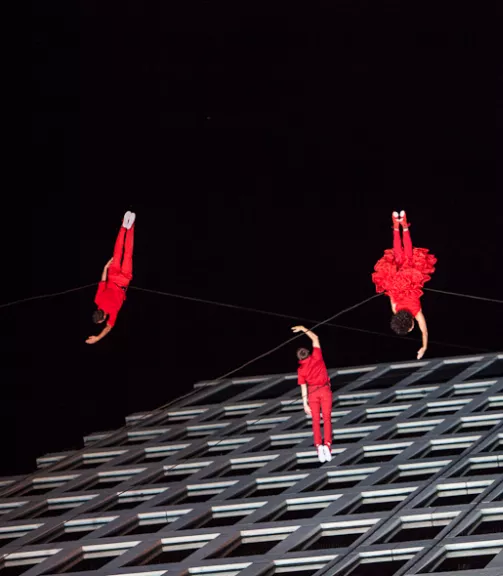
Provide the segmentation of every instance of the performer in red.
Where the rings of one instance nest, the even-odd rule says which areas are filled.
[[[376,263],[372,277],[377,292],[383,292],[389,297],[393,314],[391,325],[392,330],[400,335],[405,335],[413,329],[416,319],[422,334],[422,346],[417,354],[417,359],[421,359],[426,351],[428,344],[428,333],[426,321],[421,308],[420,299],[423,294],[422,288],[425,283],[431,279],[431,275],[435,270],[436,257],[424,248],[413,248],[405,211],[392,213],[393,229],[393,249],[385,250],[384,256]],[[399,229],[400,224],[402,226],[403,236],[403,247]]]
[[[118,313],[126,297],[126,290],[132,278],[133,264],[132,260],[134,240],[134,223],[136,215],[128,211],[124,216],[123,223],[116,240],[112,259],[105,265],[95,298],[97,309],[93,314],[93,320],[97,325],[106,321],[106,326],[99,335],[89,337],[85,343],[93,344],[99,341],[109,333],[115,324]]]
[[[312,416],[312,423],[314,442],[320,462],[331,461],[332,427],[331,421],[332,405],[332,394],[329,376],[323,359],[318,336],[303,326],[294,326],[291,331],[305,333],[311,340],[313,344],[313,350],[311,354],[307,348],[299,348],[296,353],[299,361],[298,374],[298,383],[301,387],[303,401],[306,414]],[[320,410],[323,414],[324,434],[324,443],[322,443],[320,424]]]

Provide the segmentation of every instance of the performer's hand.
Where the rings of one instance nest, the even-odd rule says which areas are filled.
[[[99,341],[99,339],[98,337],[93,335],[94,336],[90,336],[86,341],[87,344],[93,344]]]
[[[294,333],[301,332],[306,332],[306,328],[303,326],[295,326],[291,328]]]
[[[305,413],[309,416],[313,415],[312,414],[311,410],[308,404],[306,402],[304,405],[304,409]]]
[[[421,347],[417,354],[417,359],[419,360],[423,357],[425,352],[426,352],[426,347]]]

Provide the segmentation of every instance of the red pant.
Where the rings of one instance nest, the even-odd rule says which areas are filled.
[[[132,278],[133,266],[133,262],[132,258],[133,254],[134,238],[134,225],[128,230],[124,227],[121,228],[117,237],[114,249],[113,257],[113,261],[108,270],[108,279],[120,286],[128,286]]]
[[[396,261],[399,265],[403,263],[405,259],[412,258],[413,250],[411,238],[409,230],[403,230],[403,248],[402,245],[402,239],[398,230],[393,230],[393,250]]]
[[[331,421],[332,403],[332,393],[330,385],[320,387],[314,386],[312,391],[308,388],[308,402],[312,415],[312,424],[315,446],[322,445],[320,422],[320,410],[323,414],[324,434],[324,443],[329,447],[332,442],[332,425]]]

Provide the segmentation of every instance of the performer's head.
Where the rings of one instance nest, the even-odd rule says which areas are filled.
[[[391,320],[391,328],[396,334],[401,335],[405,335],[411,331],[414,327],[414,317],[409,311],[405,310],[401,310],[394,314]]]
[[[105,321],[106,317],[106,315],[104,311],[100,309],[98,309],[93,312],[93,316],[92,316],[94,324],[99,324]]]
[[[297,358],[300,360],[304,360],[310,355],[310,351],[306,348],[302,347],[297,349]]]

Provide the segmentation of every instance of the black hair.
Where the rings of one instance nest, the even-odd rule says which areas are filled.
[[[413,315],[407,310],[401,310],[394,314],[391,320],[391,328],[396,334],[401,335],[406,335],[411,329],[413,327],[414,319]]]
[[[305,348],[302,347],[297,349],[297,357],[299,360],[303,360],[307,358],[310,354],[310,351],[306,348]]]
[[[102,322],[106,316],[103,310],[99,309],[98,309],[94,311],[92,317],[94,323],[98,324]]]

